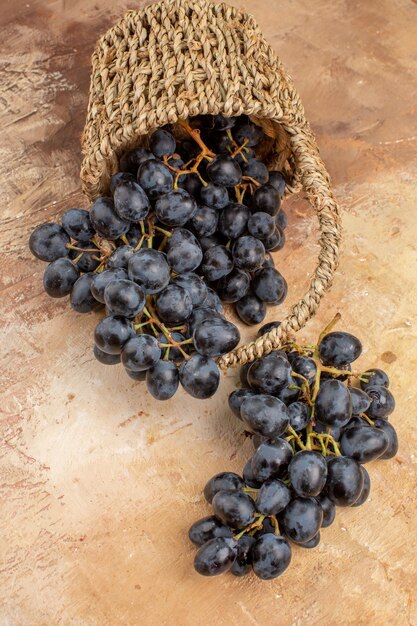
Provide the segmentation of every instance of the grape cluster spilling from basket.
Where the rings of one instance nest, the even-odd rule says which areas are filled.
[[[220,373],[215,358],[232,351],[240,341],[238,327],[224,317],[222,302],[233,303],[240,319],[247,324],[258,324],[265,318],[267,305],[281,304],[287,293],[287,282],[276,268],[270,253],[284,247],[287,216],[280,207],[286,180],[281,172],[269,170],[254,152],[263,138],[263,130],[244,116],[227,118],[222,115],[205,115],[154,132],[149,138],[148,147],[137,147],[120,158],[120,171],[111,177],[109,196],[97,198],[89,211],[77,208],[66,210],[59,223],[42,224],[32,232],[29,243],[32,254],[48,263],[43,279],[45,291],[53,298],[69,297],[71,305],[78,313],[106,310],[95,330],[94,354],[101,363],[111,365],[122,362],[128,375],[135,380],[145,380],[150,393],[159,400],[167,400],[174,395],[180,383],[195,398],[208,399],[218,388]]]

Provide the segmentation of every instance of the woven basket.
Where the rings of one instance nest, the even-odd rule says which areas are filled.
[[[138,11],[130,11],[99,40],[92,58],[92,73],[87,118],[82,138],[83,160],[81,176],[84,191],[90,200],[107,193],[111,175],[118,171],[118,160],[122,153],[146,141],[146,136],[158,127],[200,114],[249,115],[253,121],[263,126],[267,138],[263,146],[270,167],[280,169],[285,165],[288,174],[287,195],[303,189],[318,218],[320,227],[320,252],[309,288],[303,298],[292,307],[280,327],[220,358],[218,363],[223,369],[250,361],[276,349],[290,336],[304,326],[317,310],[321,299],[330,286],[337,265],[341,231],[339,210],[331,189],[329,176],[319,155],[315,139],[292,81],[272,49],[266,42],[253,17],[225,4],[216,5],[204,0],[164,0]]]

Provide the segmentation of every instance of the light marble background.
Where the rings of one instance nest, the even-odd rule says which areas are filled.
[[[332,527],[323,531],[321,546],[311,552],[294,548],[292,565],[285,575],[271,583],[228,576],[206,580],[192,570],[193,549],[186,538],[189,524],[210,511],[200,491],[211,474],[224,469],[240,470],[252,449],[226,406],[237,375],[230,371],[214,398],[204,404],[179,392],[170,403],[158,403],[119,370],[97,364],[90,353],[95,317],[75,315],[66,302],[49,300],[42,290],[43,263],[33,260],[27,248],[28,233],[37,223],[57,218],[64,208],[85,204],[79,191],[80,139],[87,98],[90,56],[95,40],[125,9],[144,5],[122,1],[4,0],[0,14],[2,49],[0,54],[1,280],[0,529],[0,624],[6,626],[221,625],[416,624],[416,371],[416,255],[417,93],[416,66],[417,6],[415,0],[315,0],[244,0],[241,4],[253,13],[296,82],[344,211],[344,241],[341,262],[334,284],[318,315],[299,336],[310,342],[337,310],[344,316],[340,326],[358,335],[365,345],[359,366],[381,366],[389,372],[398,405],[392,420],[402,441],[397,459],[370,465],[372,498],[360,509],[340,510]],[[269,310],[269,319],[282,318],[288,306],[305,291],[317,253],[315,216],[302,199],[293,198],[286,203],[289,219],[287,247],[276,255],[277,265],[290,282],[289,296],[283,308]],[[244,339],[253,337],[253,329],[243,329]]]

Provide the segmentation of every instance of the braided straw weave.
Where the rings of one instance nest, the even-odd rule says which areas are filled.
[[[122,153],[146,141],[146,136],[158,127],[200,114],[249,115],[253,121],[263,126],[267,139],[268,166],[281,169],[285,161],[289,176],[286,195],[303,189],[318,217],[320,228],[320,252],[309,288],[303,298],[292,307],[280,326],[257,340],[220,358],[218,363],[223,369],[250,361],[274,350],[299,329],[316,313],[321,299],[330,286],[337,265],[341,230],[339,210],[331,189],[329,177],[321,158],[298,95],[291,80],[274,52],[264,39],[253,17],[225,4],[216,5],[204,0],[164,0],[138,11],[130,11],[99,40],[92,58],[92,73],[87,118],[82,140],[84,158],[81,171],[84,192],[92,200],[107,193],[111,175],[118,171],[118,159]]]

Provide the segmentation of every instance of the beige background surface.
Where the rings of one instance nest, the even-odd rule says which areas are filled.
[[[0,63],[1,288],[0,555],[0,624],[10,626],[216,625],[417,624],[416,571],[416,347],[417,55],[417,3],[409,0],[315,0],[244,0],[241,4],[253,13],[294,78],[332,176],[344,213],[345,236],[340,269],[317,318],[300,334],[310,341],[338,309],[343,313],[342,327],[360,336],[366,348],[359,364],[380,366],[388,370],[399,406],[392,418],[402,441],[396,460],[371,464],[372,496],[363,508],[340,511],[333,526],[322,533],[322,544],[314,551],[293,550],[293,564],[284,576],[271,583],[227,576],[206,580],[192,571],[193,550],[186,537],[190,522],[210,512],[199,494],[208,476],[223,469],[240,470],[251,449],[225,404],[237,374],[230,372],[214,399],[203,404],[180,393],[170,403],[158,403],[119,370],[97,365],[91,352],[94,317],[76,315],[65,302],[48,300],[41,287],[44,264],[32,259],[27,248],[28,233],[37,223],[57,218],[65,207],[85,205],[79,191],[79,145],[89,81],[89,59],[96,38],[134,2],[82,0],[2,0],[0,15],[2,49]],[[301,198],[286,202],[290,220],[287,247],[276,255],[277,264],[290,282],[288,305],[304,291],[317,253],[315,216]],[[286,307],[269,312],[269,320],[283,317]]]

